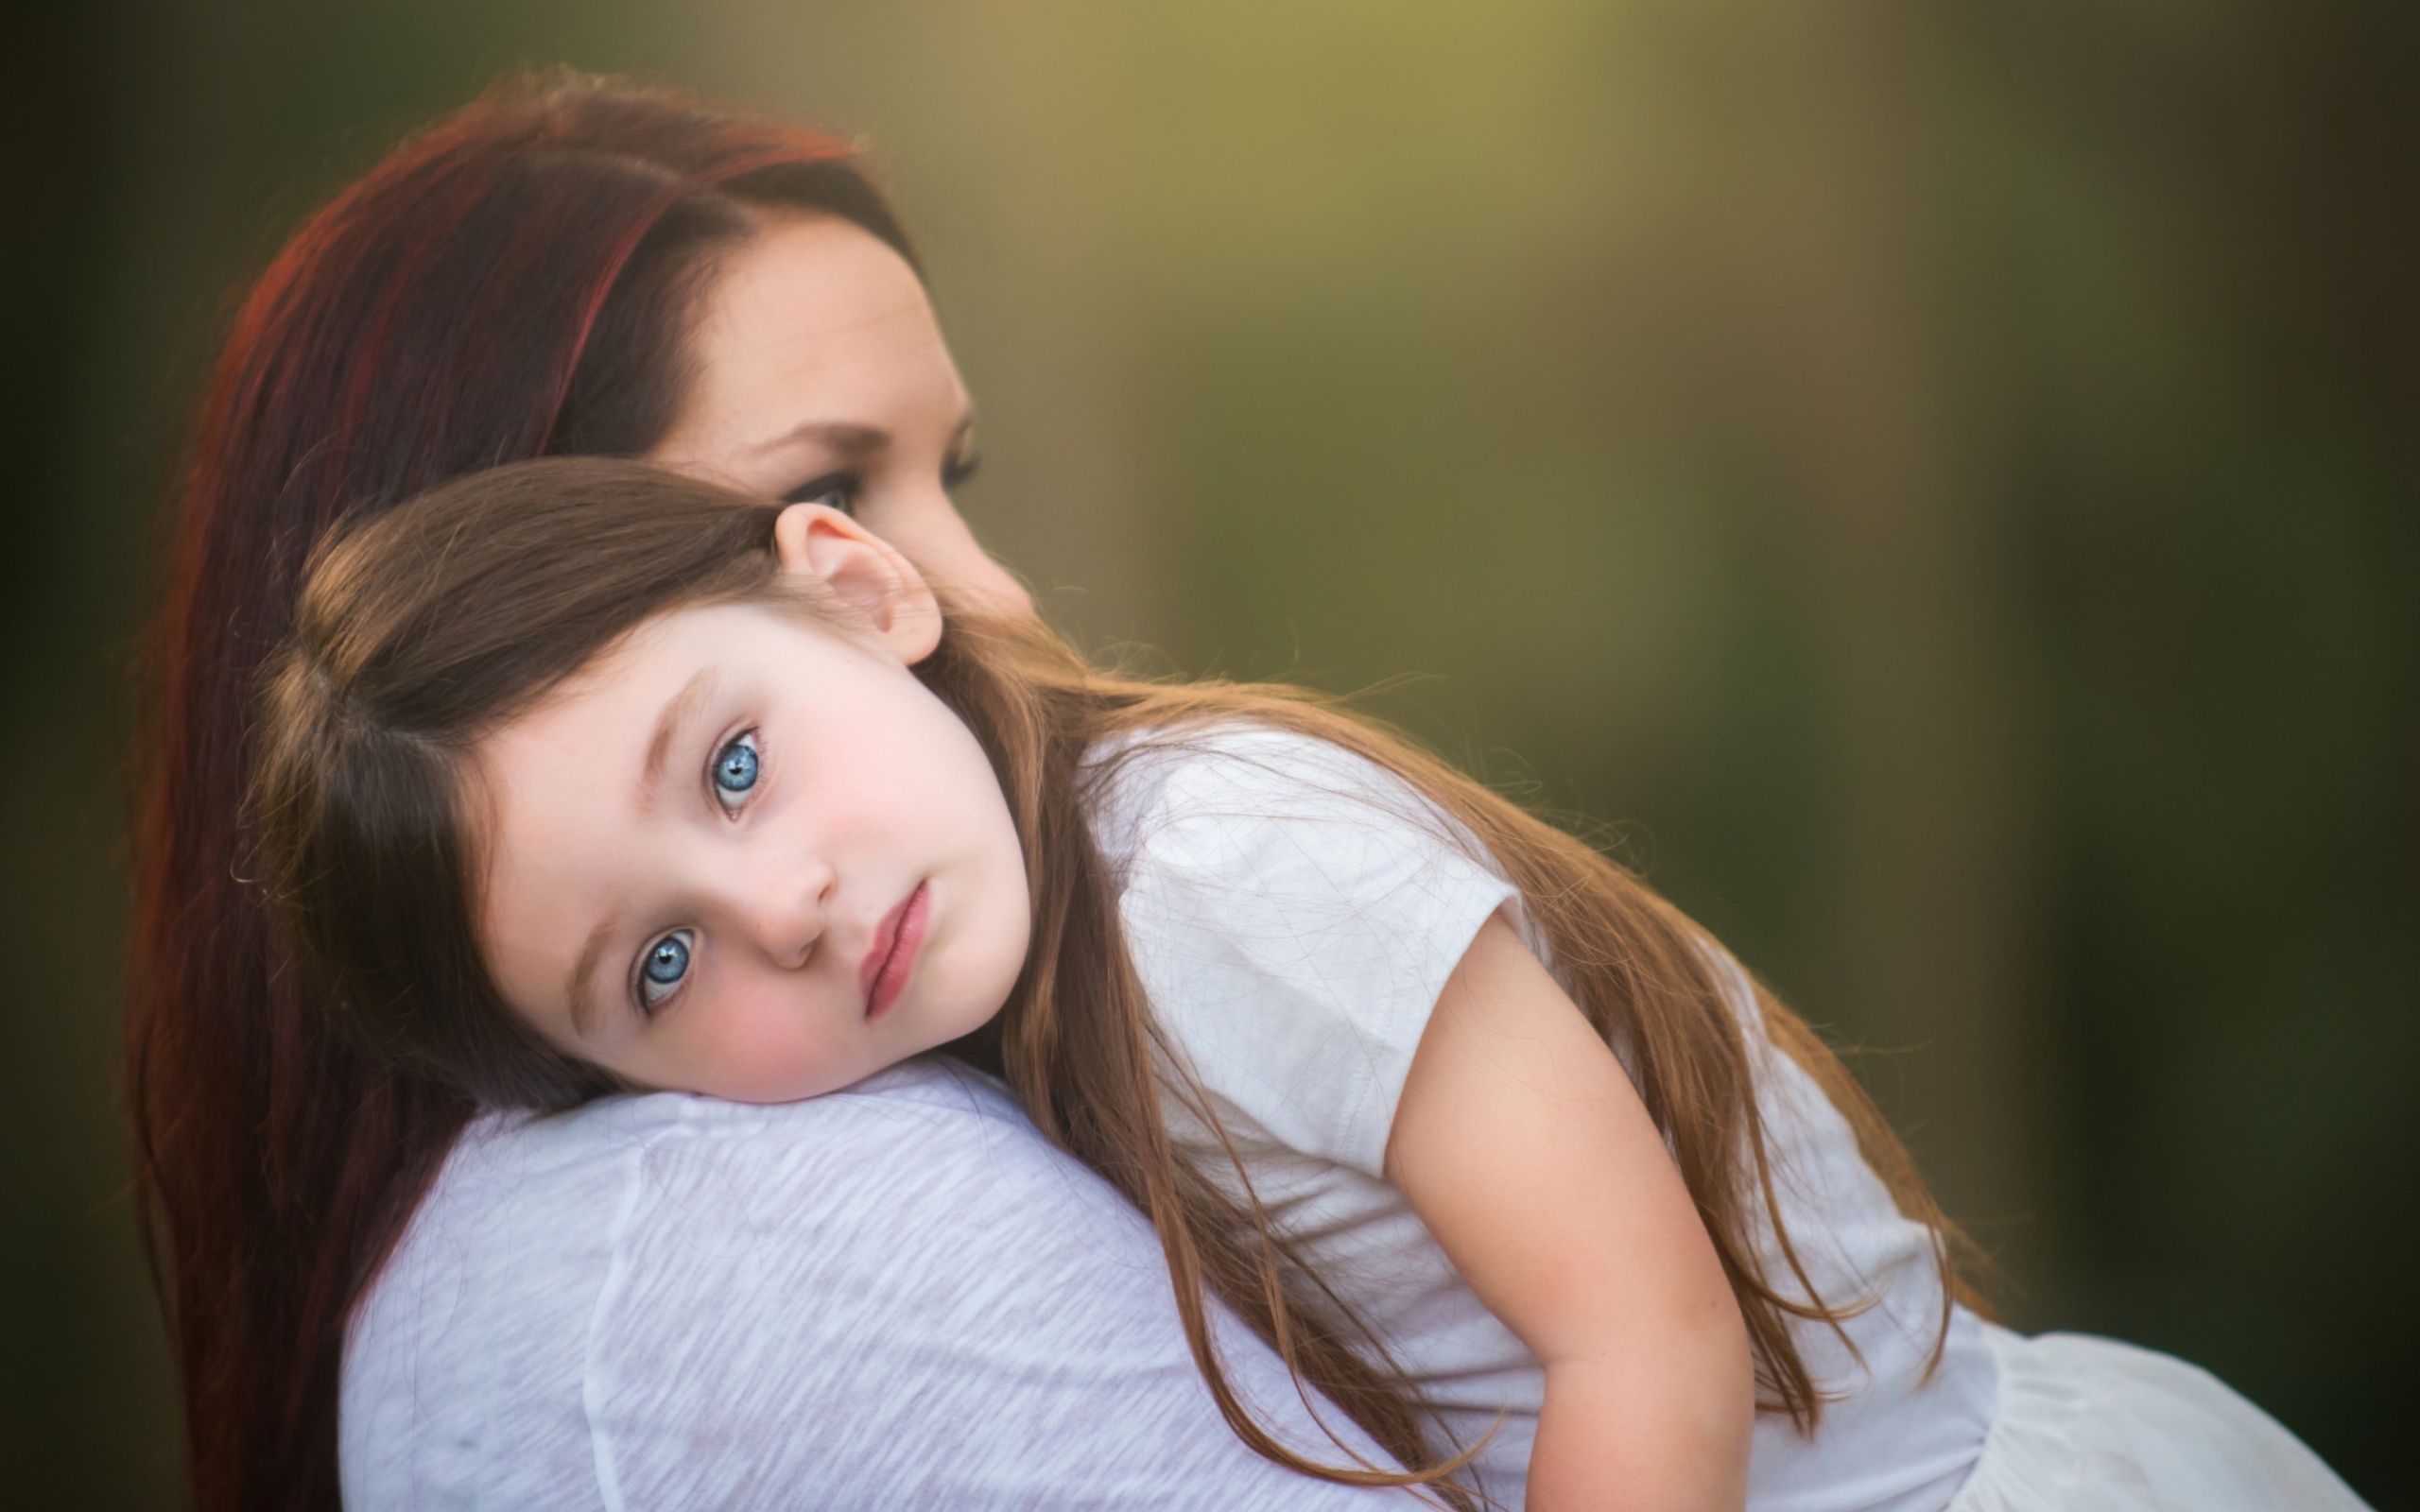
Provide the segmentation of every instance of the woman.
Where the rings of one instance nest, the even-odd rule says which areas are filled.
[[[452,475],[544,453],[648,455],[777,498],[821,501],[854,512],[939,580],[1013,610],[1029,608],[1021,587],[977,548],[948,497],[974,464],[970,412],[897,223],[837,139],[705,111],[672,97],[576,78],[510,85],[408,143],[296,232],[245,303],[209,388],[178,509],[165,600],[157,627],[149,767],[136,832],[139,890],[126,1065],[147,1223],[182,1377],[193,1501],[201,1509],[337,1504],[337,1410],[348,1326],[476,1108],[436,1077],[375,1062],[336,1036],[281,971],[253,885],[241,808],[249,706],[260,661],[288,627],[302,563],[339,516],[382,510]],[[1071,1416],[1112,1424],[1111,1402]]]

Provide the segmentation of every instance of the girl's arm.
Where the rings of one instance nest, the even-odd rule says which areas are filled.
[[[1605,1508],[1736,1512],[1744,1505],[1754,1382],[1746,1328],[1691,1197],[1658,1131],[1616,1057],[1500,914],[1483,927],[1447,983],[1420,1041],[1392,1127],[1384,1168],[1478,1297],[1543,1363],[1547,1392],[1527,1485],[1530,1512]]]

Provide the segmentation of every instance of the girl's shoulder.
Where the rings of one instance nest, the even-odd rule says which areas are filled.
[[[1316,846],[1322,837],[1358,846],[1398,838],[1467,850],[1466,841],[1439,811],[1398,775],[1356,751],[1305,731],[1238,720],[1126,733],[1099,743],[1086,757],[1087,806],[1097,839],[1115,867],[1148,850],[1173,859],[1194,853],[1205,860]]]
[[[1377,1177],[1394,1106],[1430,1009],[1478,928],[1517,895],[1473,840],[1400,777],[1368,758],[1309,733],[1238,723],[1151,733],[1095,752],[1090,818],[1116,890],[1121,936],[1166,1047],[1219,1105],[1232,1133]]]

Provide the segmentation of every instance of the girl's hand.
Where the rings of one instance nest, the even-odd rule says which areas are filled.
[[[1530,1512],[1603,1508],[1737,1512],[1743,1506],[1754,1403],[1753,1366],[1745,1326],[1693,1201],[1658,1131],[1616,1057],[1500,915],[1483,927],[1444,988],[1418,1048],[1393,1122],[1384,1167],[1477,1295],[1544,1365],[1546,1397],[1527,1486]]]

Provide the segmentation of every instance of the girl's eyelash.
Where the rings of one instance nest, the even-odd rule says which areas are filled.
[[[966,483],[977,473],[981,462],[980,454],[971,452],[962,455],[953,456],[946,461],[942,470],[942,482],[945,489],[954,489]]]
[[[826,473],[811,479],[782,495],[781,502],[789,504],[813,503],[837,495],[838,501],[832,506],[846,513],[853,513],[863,484],[862,474],[852,470]]]
[[[763,752],[759,732],[752,727],[738,731],[717,745],[704,775],[708,796],[725,816],[735,817],[746,805],[762,777]]]
[[[654,939],[641,955],[631,985],[631,998],[642,1018],[651,1020],[680,994],[695,966],[695,933],[687,929],[673,930]]]

